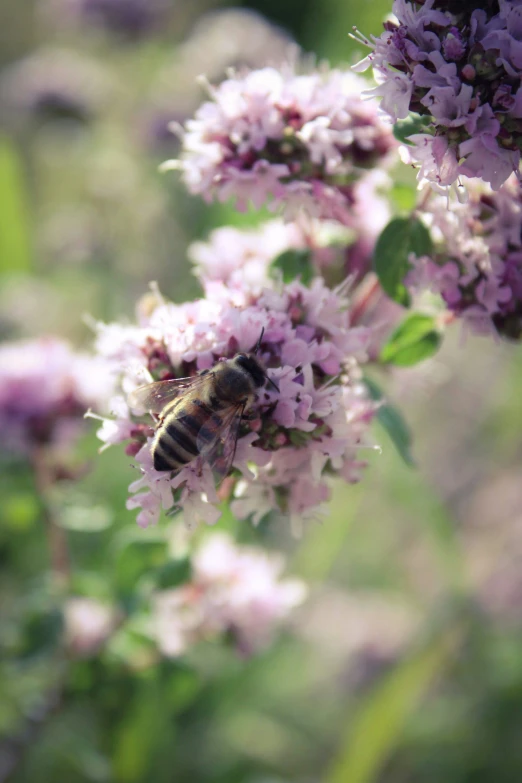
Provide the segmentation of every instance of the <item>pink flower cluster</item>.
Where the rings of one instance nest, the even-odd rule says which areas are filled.
[[[213,230],[207,242],[194,242],[187,252],[195,267],[195,272],[207,291],[217,297],[219,290],[225,289],[227,298],[239,305],[243,305],[259,295],[264,287],[271,285],[271,264],[281,254],[289,250],[310,250],[310,262],[316,272],[324,274],[331,281],[337,282],[345,279],[347,275],[359,280],[371,269],[373,249],[378,235],[389,219],[389,210],[386,200],[377,194],[375,184],[380,178],[367,176],[355,186],[357,201],[348,226],[342,226],[334,221],[321,221],[303,217],[298,222],[269,221],[254,229],[242,230],[229,226]]]
[[[65,642],[69,652],[76,657],[88,657],[96,654],[108,639],[112,633],[117,623],[117,614],[113,608],[92,598],[73,596],[65,601],[63,610],[64,618],[64,634]]]
[[[288,64],[280,69],[266,67],[229,78],[216,88],[209,88],[212,100],[202,104],[184,130],[180,160],[167,162],[163,167],[181,169],[184,182],[191,193],[202,195],[207,201],[234,198],[239,209],[245,209],[250,201],[258,208],[269,200],[273,209],[283,204],[290,215],[303,209],[314,216],[348,222],[354,197],[353,186],[365,170],[381,165],[395,144],[390,127],[379,120],[376,103],[360,98],[366,83],[349,72],[323,70],[304,75],[297,74],[293,66]]]
[[[69,445],[81,430],[85,411],[90,407],[105,408],[114,387],[106,363],[101,359],[74,353],[68,344],[56,338],[42,338],[34,341],[12,342],[3,344],[0,348],[0,425],[4,449],[26,454],[36,446],[44,444]]]
[[[192,559],[192,576],[189,582],[177,588],[156,593],[154,603],[154,633],[161,651],[168,656],[179,656],[198,641],[227,635],[231,636],[238,650],[244,654],[250,654],[268,646],[276,629],[305,597],[307,588],[297,579],[279,579],[285,563],[280,556],[268,554],[257,549],[237,546],[227,534],[215,533],[205,539]]]
[[[393,10],[396,20],[385,22],[385,32],[371,43],[363,39],[373,50],[355,69],[362,70],[372,65],[379,84],[371,93],[382,98],[381,107],[395,120],[406,118],[410,111],[425,117],[426,133],[410,135],[406,159],[420,167],[419,176],[440,187],[450,186],[461,175],[481,178],[497,190],[513,172],[518,171],[522,146],[522,88],[520,83],[522,63],[522,16],[519,1],[501,0],[477,9],[473,3],[451,3],[440,0],[417,1],[395,0]]]
[[[194,271],[208,293],[218,294],[221,290],[226,297],[240,306],[246,304],[252,296],[254,300],[270,282],[270,265],[278,255],[290,249],[302,249],[317,245],[311,224],[308,231],[300,224],[293,222],[285,223],[279,219],[263,223],[259,228],[248,230],[240,230],[231,226],[226,226],[216,229],[211,233],[207,242],[195,242],[188,249],[188,257],[194,264]]]
[[[217,505],[226,495],[237,518],[251,517],[256,524],[272,510],[287,514],[296,525],[304,517],[315,516],[329,496],[328,475],[336,474],[351,482],[358,480],[363,463],[358,456],[359,447],[369,445],[368,428],[376,410],[360,379],[359,359],[364,361],[372,334],[370,328],[350,326],[349,302],[341,289],[329,290],[320,277],[313,280],[309,288],[297,280],[289,284],[243,276],[240,288],[229,287],[222,281],[202,278],[207,298],[179,305],[155,299],[139,307],[139,326],[99,325],[97,350],[121,374],[124,395],[148,380],[191,376],[214,365],[220,359],[251,351],[265,329],[258,355],[277,390],[267,384],[241,427],[231,476],[223,482],[218,495],[211,472],[195,461],[174,475],[154,470],[150,449],[154,421],[130,411],[123,395],[113,401],[114,419],[105,420],[98,436],[107,444],[129,441],[126,452],[134,455],[142,474],[132,485],[128,508],[139,508],[138,525],[145,526],[157,523],[161,509],[181,508],[188,526],[201,519],[214,524],[221,515]]]
[[[408,275],[407,284],[415,290],[427,287],[441,294],[449,309],[456,315],[465,319],[475,331],[495,333],[514,339],[520,339],[522,332],[522,195],[519,180],[513,175],[497,192],[483,184],[465,183],[470,197],[467,203],[452,202],[449,209],[446,198],[435,197],[426,205],[426,214],[438,243],[438,251],[433,258],[424,257],[412,260],[414,268]]]

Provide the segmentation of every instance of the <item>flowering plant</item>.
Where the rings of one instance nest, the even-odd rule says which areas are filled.
[[[162,653],[173,658],[180,655],[199,640],[229,633],[240,652],[245,655],[254,653],[267,645],[276,627],[284,621],[291,610],[302,602],[306,594],[305,585],[298,579],[279,579],[284,563],[281,556],[267,554],[257,549],[237,546],[229,536],[223,533],[215,533],[205,538],[191,559],[191,578],[181,586],[158,592],[153,597],[154,608],[152,632]]]
[[[371,91],[373,95],[382,97],[381,107],[394,121],[406,119],[412,111],[419,120],[405,125],[403,133],[408,145],[404,151],[405,159],[419,168],[419,178],[441,189],[451,185],[462,175],[481,178],[497,190],[519,166],[522,146],[522,89],[520,85],[521,52],[520,45],[521,16],[519,3],[502,0],[476,8],[473,4],[431,0],[420,1],[394,0],[392,19],[384,24],[385,32],[378,38],[362,39],[373,51],[359,64],[358,71],[372,66],[379,85]],[[414,133],[414,124],[420,132]]]
[[[83,418],[86,409],[90,407],[104,408],[113,390],[113,384],[106,364],[102,359],[75,353],[67,343],[54,337],[31,341],[18,341],[4,344],[0,349],[0,420],[4,444],[8,451],[15,453],[29,455],[37,448],[49,445],[62,448],[69,447],[84,427]]]
[[[425,204],[424,216],[431,226],[436,243],[433,254],[412,258],[412,269],[405,279],[414,292],[427,288],[440,294],[449,311],[456,317],[462,317],[471,328],[480,333],[498,334],[513,339],[519,339],[522,333],[522,213],[520,184],[513,174],[497,192],[486,185],[473,181],[466,183],[469,200],[463,204],[452,198],[451,210],[444,199],[433,198]]]
[[[298,30],[292,3],[278,4],[280,28],[252,11],[165,0],[11,0],[13,33],[0,75],[3,132],[0,136],[0,332],[8,341],[0,350],[0,421],[3,436],[0,519],[1,781],[194,781],[378,780],[391,768],[393,778],[431,783],[435,763],[445,781],[517,780],[520,766],[513,722],[521,712],[519,532],[518,396],[507,397],[517,346],[522,334],[521,88],[520,4],[511,0],[397,0],[383,35],[368,42],[377,88],[348,68],[288,59],[289,30]],[[364,2],[332,3],[319,22],[347,31]],[[96,354],[78,353],[58,338],[12,339],[57,331],[79,341],[90,323]],[[419,471],[408,471],[388,457],[388,434],[407,466],[413,463],[411,434],[394,396],[415,426]],[[496,338],[450,342],[434,360],[450,323]],[[364,3],[364,25],[377,30],[380,4]],[[199,109],[195,75],[207,73],[207,95]],[[158,155],[179,159],[166,162],[167,176],[154,175]],[[418,194],[411,171],[400,159],[420,168]],[[301,35],[312,30],[303,2]]]
[[[211,101],[204,103],[182,133],[182,152],[179,160],[167,161],[163,168],[179,168],[189,192],[203,196],[208,201],[234,199],[238,209],[244,210],[250,201],[258,208],[269,199],[271,210],[283,206],[289,215],[303,208],[314,215],[350,223],[353,203],[356,199],[354,186],[364,171],[385,163],[395,144],[390,128],[379,119],[375,104],[360,99],[365,83],[349,72],[323,70],[299,75],[294,66],[289,64],[280,69],[265,68],[233,76],[216,88],[209,87]]]
[[[376,409],[361,381],[359,362],[365,358],[371,335],[370,328],[351,326],[348,302],[342,290],[329,290],[318,276],[306,287],[302,282],[276,283],[265,276],[263,289],[255,279],[249,283],[243,275],[240,289],[202,277],[207,298],[179,306],[163,301],[147,302],[147,311],[139,312],[139,326],[99,325],[97,351],[122,374],[122,388],[129,393],[147,377],[157,380],[188,376],[212,367],[220,357],[231,358],[239,352],[251,351],[263,331],[259,355],[275,388],[265,387],[240,431],[233,465],[236,470],[217,495],[211,472],[191,463],[175,475],[155,470],[151,459],[152,420],[137,417],[121,396],[112,402],[118,419],[105,421],[98,435],[107,444],[130,440],[126,451],[135,455],[143,476],[132,484],[129,507],[139,507],[138,523],[143,526],[157,522],[161,508],[182,507],[186,522],[193,525],[200,517],[212,524],[221,516],[216,504],[225,497],[232,498],[232,511],[241,518],[251,516],[257,522],[272,509],[289,514],[296,524],[299,517],[317,513],[329,494],[325,475],[336,472],[349,481],[356,481],[363,463],[357,453],[359,447],[371,444],[367,431]]]

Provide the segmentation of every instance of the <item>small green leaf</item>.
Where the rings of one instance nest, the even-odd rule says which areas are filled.
[[[432,317],[416,313],[407,317],[393,333],[381,351],[380,362],[403,366],[411,366],[433,355],[438,349],[441,343],[442,337],[436,326],[435,321]]]
[[[417,192],[413,184],[409,184],[397,182],[392,185],[389,191],[389,196],[392,203],[396,206],[398,210],[409,214],[415,207],[417,198]]]
[[[31,253],[29,227],[27,211],[27,195],[24,185],[22,168],[14,146],[6,136],[0,136],[0,212],[1,216],[0,229],[0,272],[28,272],[31,267]]]
[[[55,649],[59,641],[63,626],[63,621],[61,613],[56,607],[47,607],[42,609],[36,608],[24,619],[22,640],[19,652],[20,657],[24,658],[28,658],[34,655],[41,655]]]
[[[410,251],[416,254],[416,256],[429,255],[433,254],[433,244],[429,230],[426,227],[419,219],[410,220]]]
[[[404,306],[409,306],[410,298],[403,282],[406,275],[410,268],[408,257],[412,253],[418,256],[430,254],[432,247],[431,237],[427,229],[418,219],[398,217],[391,220],[381,233],[377,241],[374,253],[374,268],[383,289],[393,300]]]
[[[409,144],[413,143],[408,141],[408,137],[414,134],[421,133],[426,133],[429,121],[428,118],[418,115],[411,115],[403,120],[399,120],[393,127],[393,133],[396,139],[402,143]]]
[[[156,583],[157,588],[161,590],[176,587],[189,581],[191,576],[191,562],[188,557],[175,560],[170,560],[162,565],[157,572]]]
[[[130,541],[119,554],[115,566],[115,578],[118,589],[124,593],[131,593],[135,590],[137,582],[145,575],[153,573],[164,564],[167,554],[167,542],[160,540],[146,540],[140,541]]]
[[[411,467],[415,467],[415,462],[411,452],[412,440],[412,436],[409,428],[400,411],[394,406],[388,403],[383,403],[378,409],[376,417],[378,421],[385,430],[390,438],[400,456],[407,465]],[[371,379],[365,377],[364,381],[368,389],[371,399],[378,401],[383,399],[383,395],[378,385]]]
[[[288,283],[299,277],[304,285],[308,285],[314,276],[314,270],[311,261],[311,254],[309,250],[303,249],[293,249],[281,253],[271,264],[271,272],[273,273],[277,270],[281,271],[283,282]]]

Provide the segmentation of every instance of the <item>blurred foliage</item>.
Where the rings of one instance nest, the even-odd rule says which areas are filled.
[[[376,399],[383,384],[391,394],[379,417],[406,461],[420,466],[414,471],[399,461],[383,436],[383,454],[367,449],[371,468],[358,487],[336,486],[328,517],[298,542],[283,525],[267,519],[255,530],[225,515],[222,524],[241,540],[287,551],[292,571],[312,582],[312,596],[289,633],[260,656],[244,660],[231,648],[205,642],[178,661],[159,659],[144,623],[152,589],[172,587],[186,579],[191,564],[170,552],[172,521],[155,531],[139,531],[125,505],[127,484],[134,479],[129,458],[114,449],[93,458],[97,445],[93,432],[82,440],[75,458],[92,466],[78,482],[62,482],[51,500],[40,497],[27,466],[2,456],[0,523],[0,780],[15,783],[185,783],[409,783],[512,783],[522,776],[522,580],[521,405],[522,361],[513,348],[455,336],[436,357],[417,369],[369,381]],[[58,46],[87,57],[102,69],[102,91],[85,122],[32,115],[29,121],[3,106],[0,145],[0,329],[6,339],[55,332],[87,345],[92,335],[82,315],[107,319],[131,316],[135,301],[152,279],[177,302],[198,293],[184,259],[187,244],[221,223],[250,224],[259,214],[237,215],[228,204],[208,208],[185,195],[174,177],[157,174],[158,161],[176,154],[176,138],[164,135],[164,115],[183,121],[203,95],[194,80],[201,68],[193,49],[187,63],[187,46],[199,17],[226,5],[203,0],[172,4],[170,22],[156,35],[131,44],[85,26],[68,28],[50,3],[5,1],[0,8],[0,58],[3,79],[15,62],[46,47]],[[256,9],[320,57],[349,62],[363,54],[347,34],[355,24],[366,34],[377,33],[390,3],[336,0],[259,1],[240,5]],[[83,655],[64,642],[64,606],[68,594],[112,604],[118,621],[107,642]],[[49,501],[61,509],[55,524],[71,558],[67,574],[53,573],[44,504]],[[226,31],[198,47],[217,79],[230,64],[223,55],[231,41]],[[431,322],[422,332],[401,331],[388,348],[396,356],[434,333]],[[400,242],[405,259],[412,242],[411,223],[401,217],[381,248]],[[412,208],[412,189],[406,174],[391,191],[399,213]],[[293,255],[279,265],[306,263]]]

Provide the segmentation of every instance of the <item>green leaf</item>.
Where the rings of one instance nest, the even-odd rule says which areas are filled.
[[[14,146],[6,136],[0,136],[0,273],[10,272],[21,273],[29,271],[31,267],[31,251],[30,236],[27,212],[27,196],[24,185],[23,172]]]
[[[392,204],[396,206],[398,210],[409,214],[415,207],[417,198],[417,192],[414,185],[399,182],[395,182],[389,190],[389,196]]]
[[[58,608],[54,607],[40,609],[36,607],[24,620],[21,648],[19,654],[21,658],[48,653],[54,650],[58,644],[63,628],[63,622],[62,615]]]
[[[410,250],[418,256],[427,255],[431,255],[433,252],[433,244],[429,230],[426,227],[419,219],[412,219],[410,222]]]
[[[283,282],[288,283],[299,277],[304,285],[308,285],[314,276],[314,270],[311,261],[311,254],[309,250],[303,249],[293,249],[281,253],[271,264],[271,272],[274,277],[276,270],[281,271]]]
[[[157,572],[156,583],[157,588],[161,590],[176,587],[189,581],[192,573],[190,558],[186,557],[175,560],[170,560],[162,565]]]
[[[402,305],[409,306],[410,298],[403,281],[410,268],[408,258],[411,252],[418,256],[431,254],[432,244],[429,232],[426,228],[418,219],[398,217],[394,219],[384,228],[377,241],[374,253],[374,268],[383,289],[392,299]]]
[[[427,130],[429,121],[427,118],[420,115],[411,115],[403,120],[399,120],[393,127],[393,133],[396,139],[402,143],[409,144],[413,143],[408,141],[408,137],[414,134],[421,133],[425,133]]]
[[[378,409],[376,417],[378,421],[385,430],[390,438],[400,456],[407,465],[411,467],[415,466],[415,462],[411,452],[412,440],[412,436],[409,428],[400,411],[394,406],[388,403],[383,403]],[[377,384],[369,378],[365,378],[364,381],[372,399],[378,401],[383,398],[382,392]]]
[[[167,554],[168,547],[166,541],[160,540],[147,540],[141,541],[130,541],[119,554],[116,564],[115,577],[118,589],[125,593],[133,593],[139,580],[145,575],[153,573],[164,564]]]
[[[125,705],[125,710],[122,718],[116,726],[113,756],[112,780],[116,783],[139,783],[143,781],[156,779],[150,773],[155,757],[165,748],[169,748],[175,759],[176,728],[170,717],[163,693],[162,685],[152,673],[151,677],[140,684],[131,703]]]
[[[436,326],[434,318],[417,313],[407,317],[393,333],[381,351],[380,362],[403,366],[411,366],[433,355],[438,349],[441,343],[442,337]]]
[[[398,743],[406,721],[430,686],[435,676],[443,669],[454,646],[451,634],[445,634],[416,655],[398,665],[390,674],[380,681],[361,706],[358,712],[349,722],[346,733],[340,744],[340,751],[325,779],[325,783],[372,783],[379,779],[385,763]]]
[[[163,691],[165,700],[168,704],[170,714],[175,714],[185,709],[195,701],[201,691],[203,686],[203,682],[199,674],[185,663],[179,660],[163,659],[162,663]]]

